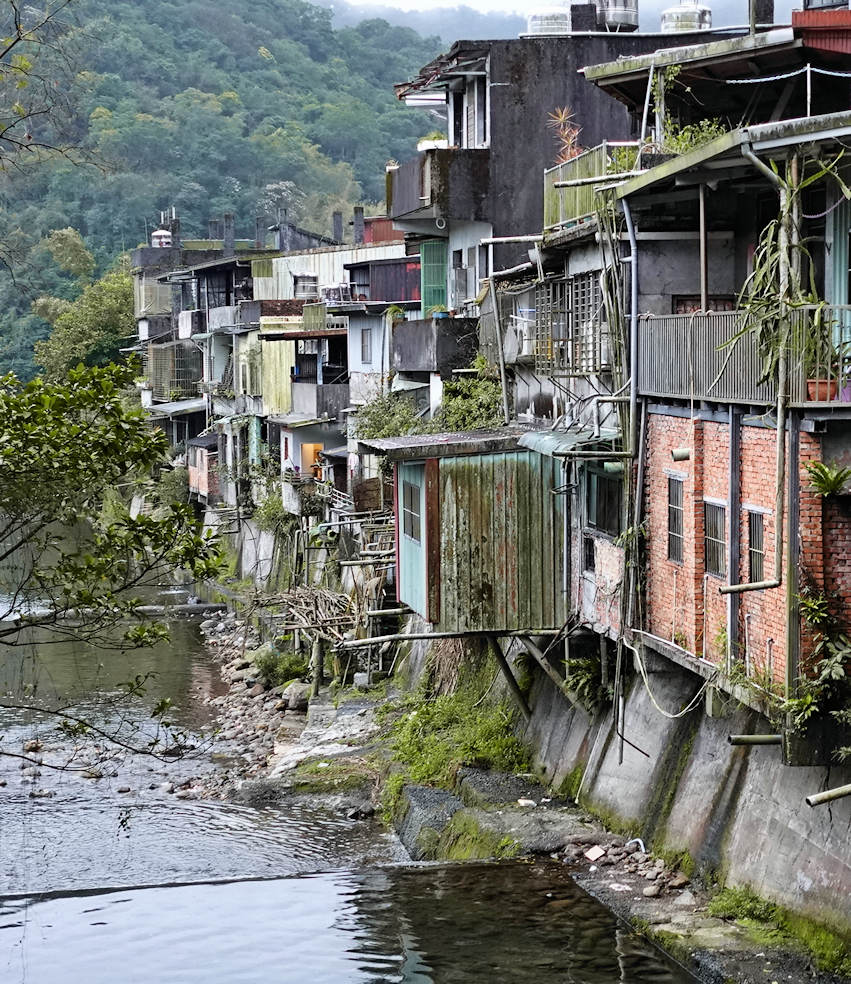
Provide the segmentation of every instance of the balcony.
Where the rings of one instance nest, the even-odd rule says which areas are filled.
[[[178,339],[187,339],[206,330],[206,315],[204,311],[199,309],[181,311],[178,315]]]
[[[596,207],[595,181],[587,179],[599,178],[602,184],[607,174],[628,170],[632,167],[633,149],[638,147],[638,142],[604,142],[555,167],[544,170],[544,231],[552,233],[565,226],[576,224],[594,214]],[[583,182],[569,187],[558,187],[562,182]]]
[[[470,318],[434,318],[399,322],[394,329],[393,342],[393,368],[398,372],[441,372],[468,367],[476,353],[478,344],[478,320]]]
[[[639,393],[646,396],[766,405],[776,400],[777,388],[774,374],[764,381],[765,361],[753,332],[740,334],[748,316],[742,311],[641,317],[639,324]],[[851,404],[851,306],[818,306],[799,307],[790,312],[790,343],[788,351],[788,395],[790,404],[809,407]]]
[[[347,383],[320,384],[313,382],[292,381],[292,412],[313,419],[340,420],[343,409],[349,405],[349,387]]]
[[[447,148],[424,151],[415,158],[387,171],[387,215],[392,219],[437,219],[469,221],[484,221],[488,220],[489,162],[490,151],[486,149]]]

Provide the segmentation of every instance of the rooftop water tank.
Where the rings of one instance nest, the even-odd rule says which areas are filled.
[[[172,233],[169,229],[161,228],[152,232],[151,237],[151,246],[158,248],[170,248],[172,245]]]
[[[527,18],[527,35],[540,36],[565,35],[570,33],[571,27],[569,4],[562,4],[546,7],[542,7],[532,11]]]
[[[668,8],[663,11],[661,17],[661,32],[666,33],[694,32],[711,29],[712,24],[712,15],[710,7],[693,0],[681,0],[680,4]]]
[[[598,22],[601,29],[620,31],[630,31],[638,29],[638,0],[596,0],[598,15]]]

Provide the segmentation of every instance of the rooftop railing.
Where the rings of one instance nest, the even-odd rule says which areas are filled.
[[[631,158],[630,151],[639,146],[638,142],[604,142],[544,172],[544,232],[552,232],[564,226],[578,222],[594,213],[596,205],[595,186],[604,182],[607,174],[615,171],[620,172],[628,169],[627,163],[621,164],[618,160],[619,155]],[[571,181],[569,186],[558,186]]]

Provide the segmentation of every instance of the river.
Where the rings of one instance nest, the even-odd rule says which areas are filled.
[[[280,808],[257,808],[207,800],[178,800],[163,785],[217,767],[204,747],[203,734],[213,723],[203,697],[222,693],[222,683],[192,621],[173,624],[171,643],[130,655],[65,643],[37,646],[34,651],[0,649],[0,688],[9,702],[61,701],[103,728],[137,739],[154,731],[151,710],[163,695],[173,697],[177,722],[192,731],[199,750],[187,760],[165,764],[63,735],[53,721],[26,710],[0,710],[0,749],[18,754],[37,736],[43,747],[28,755],[49,762],[71,762],[71,769],[56,770],[0,755],[0,958],[0,981],[39,984],[188,984],[396,982],[447,984],[535,981],[544,984],[685,984],[695,981],[574,884],[565,866],[553,862],[450,865],[410,865],[398,841],[374,822],[355,820],[302,803]],[[144,695],[121,699],[123,682],[151,673]]]

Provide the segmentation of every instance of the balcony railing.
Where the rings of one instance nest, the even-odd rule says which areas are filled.
[[[556,187],[557,183],[597,178],[603,182],[607,173],[613,170],[620,171],[627,169],[626,165],[619,164],[616,155],[619,150],[626,157],[631,149],[639,147],[637,142],[604,142],[555,167],[545,170],[544,175],[544,229],[550,233],[562,226],[574,223],[593,214],[596,206],[595,183],[591,181],[567,187]]]
[[[767,363],[754,331],[745,331],[747,313],[739,311],[641,317],[639,324],[639,391],[642,395],[711,401],[765,404],[773,402],[777,395],[776,374],[774,370],[764,379]],[[790,403],[801,405],[851,403],[851,306],[812,305],[790,310],[788,361],[788,395]]]

